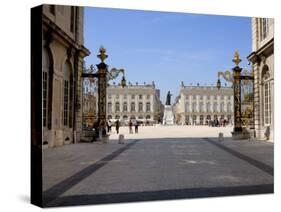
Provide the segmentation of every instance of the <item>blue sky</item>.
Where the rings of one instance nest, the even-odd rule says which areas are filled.
[[[241,67],[249,68],[246,58],[251,52],[251,19],[247,17],[219,16],[209,15],[201,15],[185,13],[176,13],[132,10],[97,8],[89,7],[85,9],[85,17],[84,33],[85,45],[91,52],[90,56],[85,58],[87,68],[91,64],[97,64],[99,61],[96,56],[101,45],[105,47],[109,56],[106,62],[109,66],[109,70],[113,67],[125,69],[127,81],[140,83],[155,81],[156,87],[160,89],[162,102],[165,102],[166,94],[170,90],[173,95],[172,102],[179,93],[180,83],[183,80],[185,85],[196,84],[205,85],[215,84],[217,80],[217,72],[231,69],[234,65],[232,61],[234,51],[238,50],[242,60]],[[120,78],[115,81],[118,83]]]

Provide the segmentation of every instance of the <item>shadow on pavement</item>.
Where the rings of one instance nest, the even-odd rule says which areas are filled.
[[[134,192],[106,194],[84,195],[76,195],[72,196],[60,197],[46,207],[69,206],[95,204],[118,203],[130,202],[147,201],[168,200],[179,199],[192,198],[215,197],[226,196],[243,195],[260,194],[264,194],[273,193],[274,189],[272,184],[267,184],[263,185],[242,186],[228,187],[223,187],[201,188],[180,189],[168,190],[154,191]]]

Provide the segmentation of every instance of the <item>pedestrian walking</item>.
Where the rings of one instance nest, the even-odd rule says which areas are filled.
[[[115,123],[116,127],[116,131],[118,135],[119,133],[119,121],[118,119]]]
[[[136,120],[135,125],[135,133],[138,133],[138,122]]]
[[[133,124],[131,120],[129,122],[129,133],[132,134],[133,133],[133,129],[132,128]]]
[[[111,132],[112,124],[111,120],[110,119],[107,123],[108,132]]]

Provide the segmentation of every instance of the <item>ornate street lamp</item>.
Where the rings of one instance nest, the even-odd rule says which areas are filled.
[[[221,87],[220,76],[221,76],[227,81],[231,82],[234,92],[234,128],[232,133],[233,137],[241,138],[242,134],[242,127],[241,100],[241,80],[248,80],[253,81],[255,77],[248,75],[241,75],[242,68],[239,67],[239,64],[241,61],[239,54],[236,50],[234,57],[232,61],[236,64],[234,68],[232,68],[232,74],[230,71],[222,72],[218,72],[218,76],[217,87],[219,90]]]
[[[97,78],[98,82],[98,114],[97,127],[99,132],[102,132],[102,136],[106,136],[106,128],[107,124],[106,117],[106,93],[108,81],[117,78],[120,73],[123,73],[123,76],[121,82],[122,87],[126,87],[126,82],[125,78],[124,73],[124,69],[118,69],[114,68],[109,71],[107,70],[108,65],[104,63],[105,59],[109,56],[106,54],[106,50],[105,48],[101,46],[99,50],[99,54],[97,56],[101,61],[101,63],[97,64],[98,71],[95,73],[82,73],[81,77],[84,78]],[[93,65],[91,65],[89,69],[94,70]]]

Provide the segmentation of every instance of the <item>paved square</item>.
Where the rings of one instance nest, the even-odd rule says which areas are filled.
[[[231,127],[214,128],[210,127],[174,126],[169,127],[161,126],[152,126],[150,127],[140,127],[139,134],[128,134],[128,128],[121,128],[120,133],[125,134],[125,144],[117,144],[118,135],[113,132],[108,143],[104,144],[99,142],[68,145],[62,147],[44,150],[43,155],[43,193],[45,206],[53,206],[106,203],[153,200],[189,198],[264,193],[273,193],[273,143],[244,140],[234,141],[228,137],[221,142],[217,141],[218,132],[223,132],[225,136],[230,136]]]

